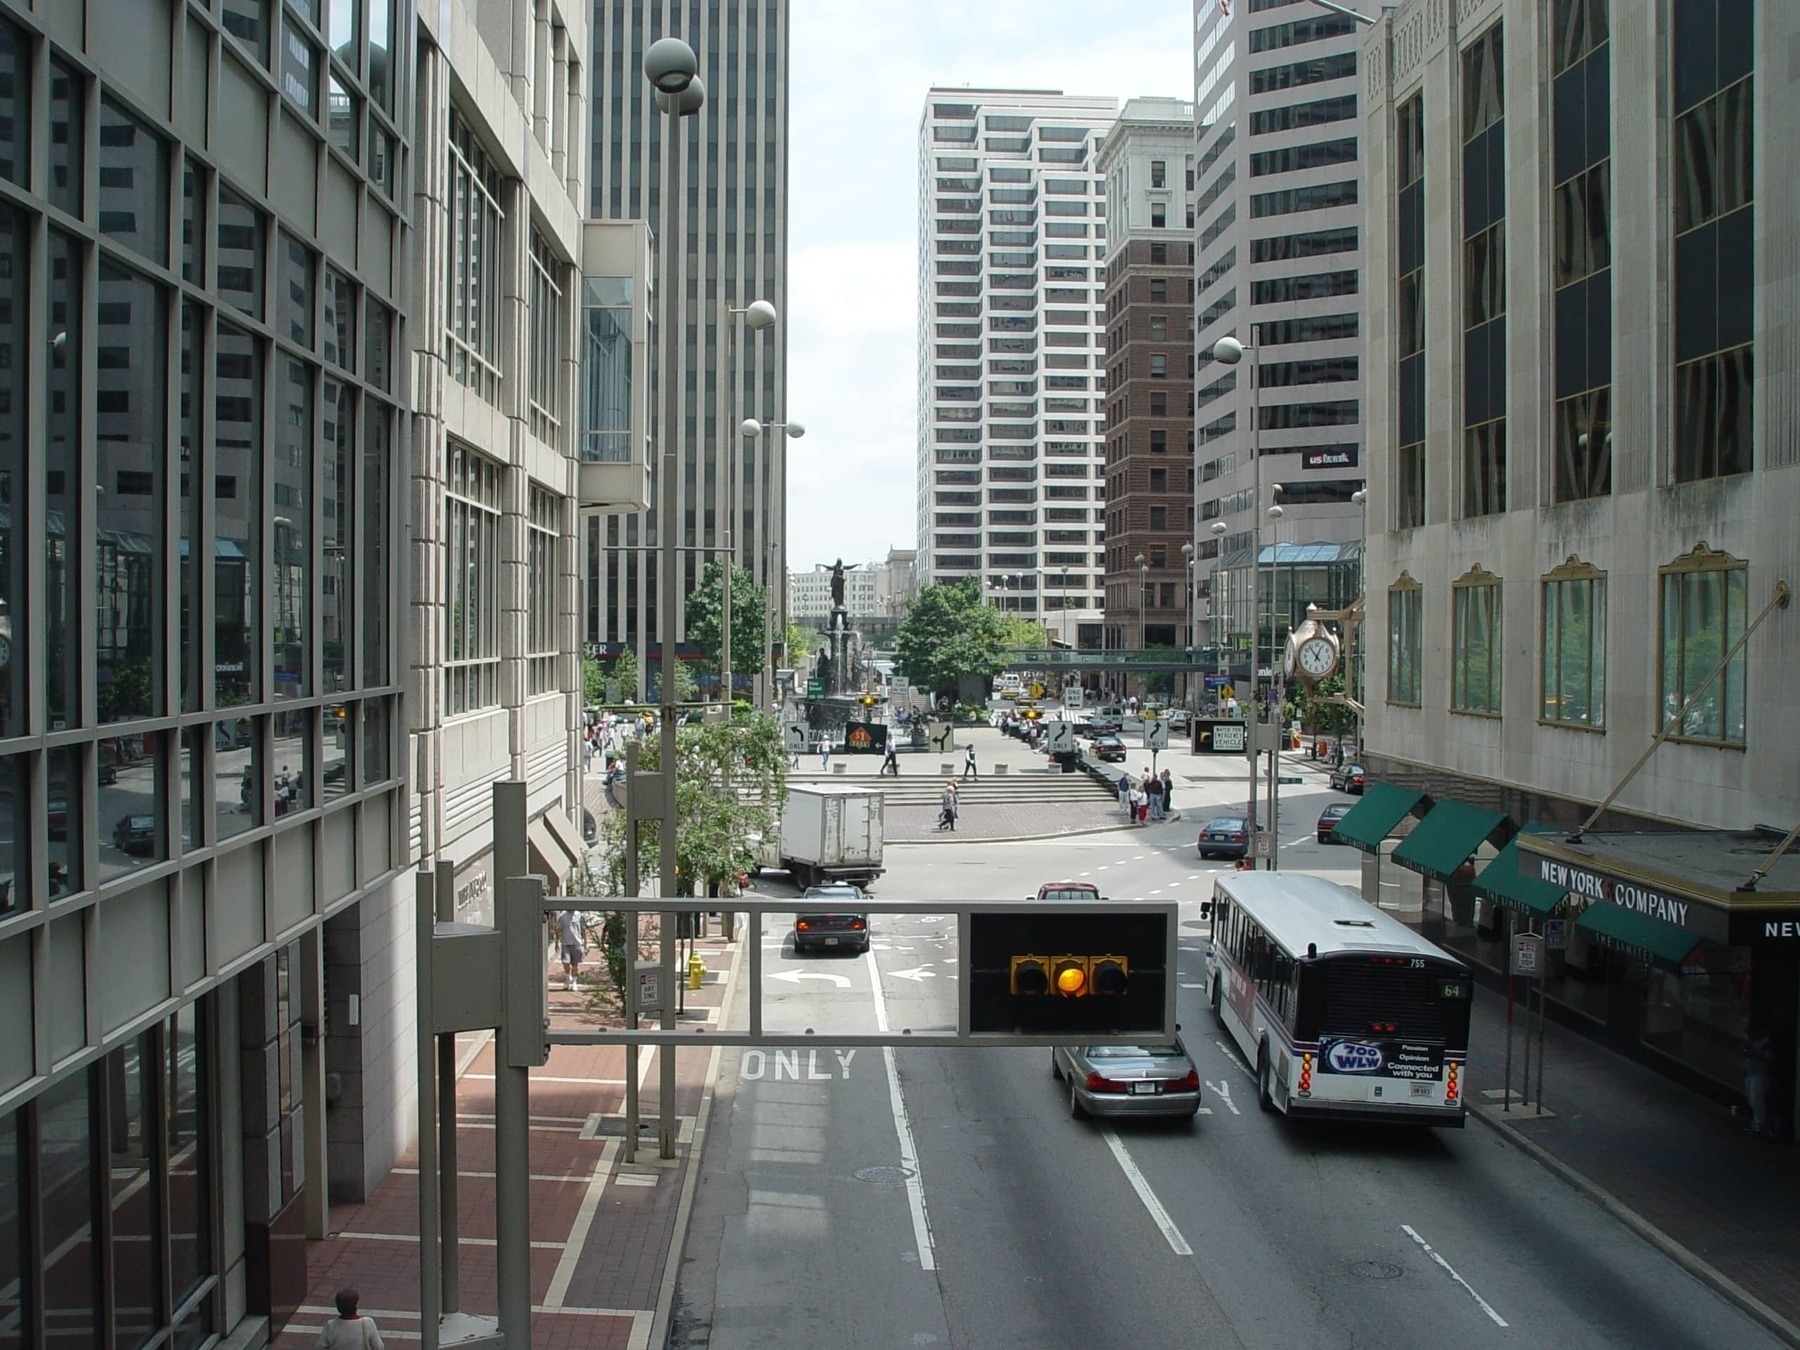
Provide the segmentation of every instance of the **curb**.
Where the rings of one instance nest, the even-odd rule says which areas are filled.
[[[1800,1347],[1800,1325],[1790,1321],[1686,1246],[1681,1244],[1602,1187],[1509,1124],[1477,1109],[1468,1113],[1608,1213],[1679,1266],[1791,1346]]]
[[[1121,820],[1114,823],[1044,834],[1001,836],[976,835],[945,832],[941,837],[935,836],[918,839],[889,839],[885,842],[891,847],[950,844],[954,843],[1021,842],[1050,841],[1116,831],[1135,830],[1128,822]],[[1161,823],[1179,822],[1182,818],[1179,811],[1176,815]]]

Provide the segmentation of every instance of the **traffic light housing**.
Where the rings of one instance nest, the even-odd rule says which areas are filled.
[[[1040,709],[1034,707],[1025,709],[1020,713],[1021,719],[1029,721],[1036,721],[1041,719],[1042,713]]]
[[[1049,964],[1047,958],[1034,955],[1020,955],[1010,958],[1010,992],[1016,995],[1036,996],[1046,994],[1049,989]]]
[[[1067,1040],[1101,1036],[1172,1036],[1175,906],[1156,903],[1085,905],[1064,902],[1055,906],[970,913],[964,970],[970,1033],[1003,1039],[1026,1036]]]
[[[877,701],[873,695],[865,693],[859,697],[858,701],[861,706],[865,707],[873,707]]]

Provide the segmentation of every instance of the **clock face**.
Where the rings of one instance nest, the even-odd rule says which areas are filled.
[[[1335,645],[1329,638],[1320,636],[1309,639],[1300,646],[1297,655],[1298,664],[1303,672],[1316,678],[1322,678],[1335,667],[1337,656]]]

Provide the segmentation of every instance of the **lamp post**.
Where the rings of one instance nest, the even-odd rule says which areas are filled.
[[[1186,668],[1183,672],[1182,700],[1185,707],[1192,707],[1191,670],[1195,660],[1196,636],[1194,620],[1196,580],[1194,544],[1190,541],[1183,544],[1181,550],[1184,561],[1184,582],[1186,590],[1186,621],[1185,628]]]
[[[766,452],[769,457],[774,529],[770,532],[767,568],[768,590],[765,597],[764,669],[768,683],[764,692],[771,700],[775,689],[773,663],[774,637],[775,587],[779,584],[784,613],[787,579],[785,565],[779,568],[781,575],[777,578],[777,566],[785,555],[785,438],[798,439],[805,434],[804,425],[797,421],[773,421],[765,423],[748,417],[739,426],[744,438],[755,440],[767,432],[780,431],[784,436],[778,436]]]
[[[734,532],[737,516],[737,490],[738,476],[735,438],[727,435],[725,449],[724,529],[723,534],[724,559],[721,595],[721,642],[720,669],[722,692],[726,717],[729,722],[734,698],[731,669],[732,645],[732,583],[737,557],[734,542]],[[727,331],[728,347],[725,376],[730,383],[727,412],[727,422],[735,419],[738,381],[735,368],[736,326],[729,321],[734,316],[742,316],[745,326],[757,333],[769,330],[778,319],[774,308],[768,301],[756,300],[741,308],[734,308],[721,299],[721,327]]]
[[[1279,822],[1279,766],[1281,753],[1286,748],[1287,732],[1285,721],[1285,670],[1278,662],[1277,653],[1278,599],[1280,576],[1280,524],[1284,511],[1280,504],[1272,504],[1267,510],[1273,533],[1270,617],[1271,689],[1276,735],[1275,747],[1271,753],[1268,780],[1269,824],[1270,833],[1278,838]],[[1271,848],[1268,865],[1270,870],[1277,869],[1277,853]],[[1290,609],[1291,605],[1291,569],[1290,565]]]
[[[1250,452],[1253,470],[1252,549],[1250,621],[1251,631],[1249,678],[1249,722],[1261,720],[1258,699],[1257,681],[1260,653],[1259,611],[1260,607],[1261,468],[1259,448],[1259,366],[1258,325],[1252,322],[1248,328],[1250,340],[1248,347],[1232,336],[1221,337],[1213,346],[1213,357],[1222,364],[1235,366],[1249,357],[1247,368],[1250,399]],[[1254,748],[1256,732],[1247,724],[1252,748],[1249,758],[1249,818],[1255,835],[1257,794],[1256,785],[1257,754]],[[1273,865],[1272,847],[1269,862]]]
[[[1345,684],[1354,703],[1356,720],[1355,753],[1360,760],[1362,750],[1363,720],[1361,709],[1363,705],[1362,684],[1362,645],[1359,624],[1344,625],[1349,631],[1345,634],[1352,644],[1352,651],[1345,653]],[[1351,501],[1360,507],[1359,548],[1357,563],[1357,598],[1366,614],[1366,567],[1365,569],[1368,495],[1366,488],[1352,492]]]
[[[1215,651],[1221,676],[1228,676],[1228,668],[1224,645],[1221,640],[1221,594],[1219,582],[1219,566],[1222,556],[1222,539],[1229,529],[1224,520],[1214,520],[1208,528],[1215,540],[1214,566],[1209,598],[1209,642]]]
[[[1140,552],[1135,556],[1134,561],[1139,572],[1140,581],[1137,606],[1138,618],[1137,650],[1141,663],[1145,644],[1145,587],[1147,575],[1147,563],[1145,555]],[[1147,698],[1147,686],[1142,675],[1140,675],[1140,695]]]

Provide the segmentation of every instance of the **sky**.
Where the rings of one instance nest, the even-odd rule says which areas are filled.
[[[789,212],[786,415],[806,428],[789,446],[788,566],[797,572],[841,557],[850,564],[884,559],[889,548],[916,546],[916,503],[917,136],[927,91],[933,84],[1059,90],[1068,94],[1191,97],[1191,0],[1044,0],[1002,5],[985,0],[791,0]]]

